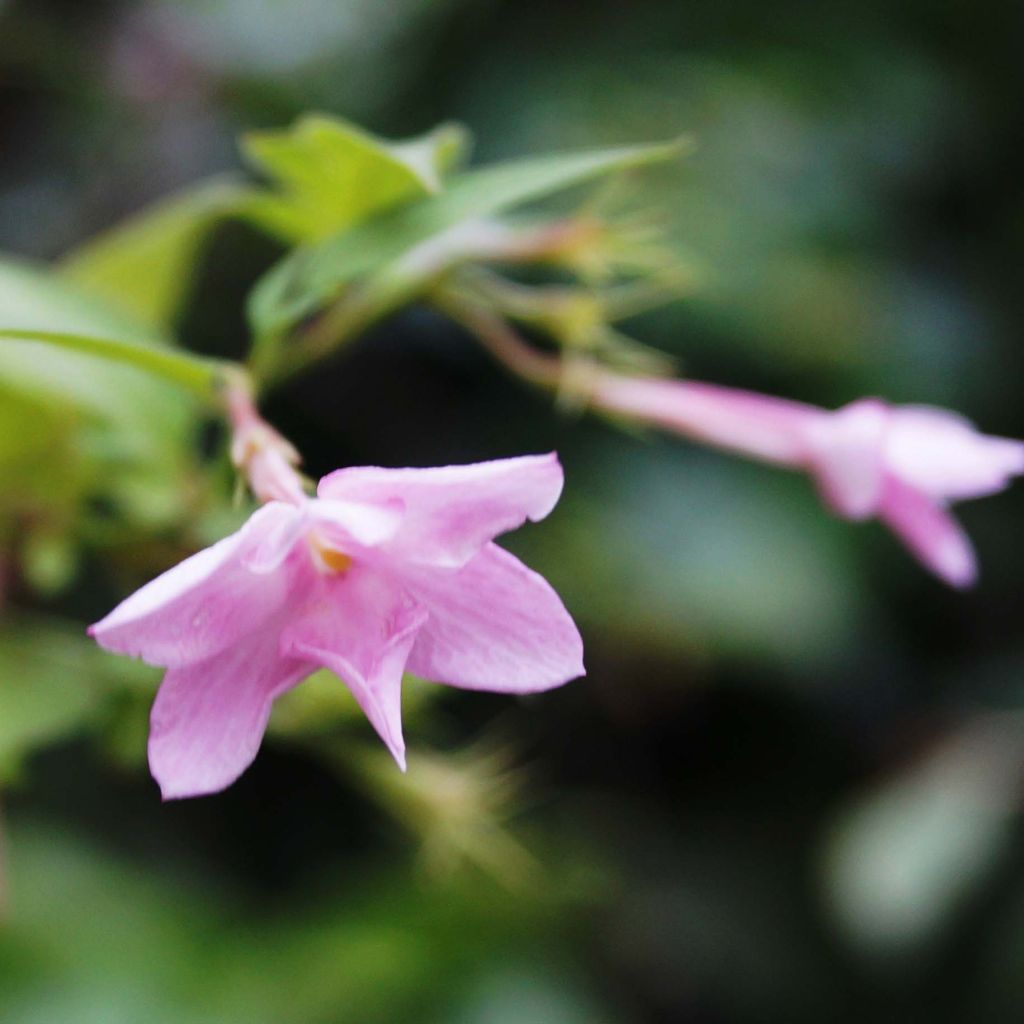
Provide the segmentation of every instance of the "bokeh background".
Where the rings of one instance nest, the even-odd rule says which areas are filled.
[[[524,701],[447,691],[411,730],[410,776],[429,792],[389,801],[351,765],[271,737],[253,769],[224,796],[163,806],[142,765],[138,715],[152,681],[97,715],[104,727],[60,730],[3,777],[6,913],[0,928],[0,1019],[6,1022],[450,1022],[454,1024],[631,1024],[635,1022],[1018,1021],[1024,1018],[1024,833],[1018,813],[1024,762],[1023,490],[962,509],[984,569],[977,591],[955,595],[927,577],[881,528],[830,520],[805,480],[560,412],[497,369],[458,329],[428,310],[409,309],[379,326],[347,354],[272,394],[265,411],[303,450],[313,474],[344,464],[435,464],[558,448],[569,482],[557,514],[510,544],[554,583],[585,631],[589,677],[560,691]],[[1019,4],[673,0],[554,5],[533,0],[197,0],[193,3],[0,0],[0,251],[49,261],[142,205],[203,176],[241,167],[234,140],[245,129],[282,126],[309,108],[336,112],[384,135],[405,136],[455,118],[474,130],[476,160],[693,134],[700,147],[682,163],[644,172],[643,196],[700,274],[693,296],[628,324],[634,337],[673,353],[691,375],[835,406],[864,394],[957,407],[990,432],[1024,437],[1020,397],[1024,227],[1019,146],[1024,28]],[[92,677],[80,649],[30,624],[92,621],[124,591],[110,567],[88,556],[50,591],[9,580],[0,635],[0,734],[42,691],[55,708],[75,704]],[[177,320],[183,345],[237,358],[245,353],[244,294],[279,251],[252,229],[229,223],[208,239]],[[443,827],[475,829],[473,784],[494,757],[517,768],[495,801],[510,819],[474,864],[447,857]],[[44,431],[0,393],[6,433]],[[34,572],[62,574],[43,544]],[[56,455],[40,433],[40,465]],[[46,647],[43,670],[24,650]]]

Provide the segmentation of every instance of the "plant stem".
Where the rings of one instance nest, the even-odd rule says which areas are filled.
[[[518,332],[502,318],[453,288],[436,289],[431,297],[435,306],[474,335],[495,359],[518,376],[535,385],[550,390],[558,390],[563,380],[562,362],[559,358],[539,352],[527,343]]]

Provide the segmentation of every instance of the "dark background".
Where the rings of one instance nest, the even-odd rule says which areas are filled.
[[[569,482],[557,513],[509,543],[553,582],[584,629],[589,676],[561,691],[524,701],[444,691],[409,740],[443,750],[497,742],[526,770],[511,826],[539,863],[526,883],[468,866],[439,876],[422,867],[416,831],[401,827],[356,777],[289,743],[268,741],[252,771],[222,797],[162,806],[143,768],[124,769],[85,736],[37,753],[7,797],[11,905],[0,941],[0,1015],[6,1021],[321,1021],[584,1022],[1019,1021],[1024,1012],[1024,837],[1016,811],[1024,751],[1021,492],[962,509],[983,566],[979,588],[957,595],[930,578],[879,528],[830,520],[805,481],[662,438],[639,439],[563,413],[498,370],[459,330],[428,310],[409,309],[377,328],[348,353],[271,395],[265,412],[302,448],[312,475],[346,464],[434,464],[559,449]],[[693,297],[627,325],[635,337],[677,355],[686,374],[834,406],[865,394],[958,408],[988,432],[1024,437],[1020,390],[1024,231],[1020,150],[1024,13],[1019,4],[681,2],[564,4],[454,0],[113,3],[0,0],[0,248],[47,260],[169,191],[239,164],[234,136],[321,108],[398,137],[456,118],[473,129],[479,162],[540,151],[695,135],[695,155],[638,179],[672,240],[701,270]],[[248,227],[226,225],[207,244],[178,323],[183,344],[212,354],[245,354],[244,294],[278,250]],[[87,574],[46,612],[98,618],[111,596]]]

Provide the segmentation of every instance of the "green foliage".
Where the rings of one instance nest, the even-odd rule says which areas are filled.
[[[202,366],[168,348],[161,336],[41,268],[0,260],[0,426],[0,545],[17,530],[36,538],[29,577],[52,587],[70,576],[73,566],[53,561],[70,531],[88,532],[89,498],[103,498],[119,509],[123,524],[146,524],[151,527],[177,520],[185,498],[184,475],[188,472],[196,403],[176,386],[132,366],[97,357],[87,349],[111,350],[145,364],[165,364],[197,374]]]
[[[32,516],[26,546],[30,548],[34,530],[43,530],[49,536],[60,535],[73,527],[77,509],[88,484],[89,474],[75,440],[76,417],[73,410],[63,410],[53,403],[46,403],[12,389],[0,382],[0,552],[8,547],[21,518],[27,513]],[[25,430],[26,423],[31,423],[33,429]]]
[[[316,241],[346,229],[393,206],[437,193],[442,190],[442,176],[460,161],[468,143],[467,133],[458,125],[445,124],[420,137],[400,142],[385,141],[342,119],[322,114],[309,114],[285,131],[252,132],[242,139],[242,149],[253,164],[267,175],[277,190],[252,195],[244,212],[272,233],[292,242]]]
[[[591,418],[576,423],[463,354],[441,329],[410,316],[390,324],[386,347],[367,361],[276,390],[274,418],[300,429],[309,465],[437,463],[558,448],[566,468],[566,496],[550,520],[510,542],[554,583],[587,632],[588,680],[523,704],[447,693],[415,735],[452,747],[494,715],[536,764],[529,844],[560,891],[568,861],[596,876],[599,904],[546,916],[490,884],[430,886],[410,869],[408,837],[373,814],[363,781],[338,785],[294,746],[328,739],[340,753],[373,735],[336,679],[319,677],[278,704],[270,747],[244,784],[213,800],[159,807],[143,766],[150,684],[125,691],[120,742],[136,766],[120,777],[72,748],[53,752],[2,795],[11,905],[0,932],[0,1018],[7,1024],[267,1021],[450,1024],[711,1019],[729,1024],[841,1021],[1020,1022],[1024,999],[1024,867],[1017,796],[1021,745],[998,730],[957,738],[987,702],[1019,707],[1024,664],[1019,622],[1021,492],[965,510],[986,570],[971,596],[943,594],[874,528],[828,522],[806,483],[661,440],[639,447]],[[0,245],[51,254],[110,204],[134,210],[156,185],[220,163],[237,125],[277,124],[301,109],[343,110],[371,125],[428,124],[446,109],[472,122],[487,160],[695,131],[701,148],[684,172],[644,174],[642,201],[707,270],[693,299],[626,326],[632,335],[680,356],[692,374],[836,406],[862,394],[958,406],[1001,434],[1024,436],[1015,361],[1023,232],[1014,148],[1021,91],[1018,5],[837,4],[820,18],[803,3],[557,5],[406,0],[39,4],[0,1],[0,65],[8,146],[0,180]],[[109,518],[118,549],[89,555],[75,589],[46,602],[83,622],[189,550],[165,513],[140,529],[143,503],[176,503],[213,473],[180,474],[178,442],[159,443],[160,402],[140,373],[25,344],[23,364],[0,339],[0,572],[18,551],[0,621],[0,651],[16,608],[57,583],[90,520],[90,498],[140,484]],[[243,233],[224,232],[200,288],[189,287],[211,220],[184,212],[134,220],[61,261],[72,283],[153,326],[186,321],[201,342],[237,320],[237,269],[252,266]],[[13,745],[37,750],[79,728],[56,720],[67,702],[90,730],[99,717],[86,642],[52,667],[65,686],[36,681],[52,723]],[[328,226],[280,179],[238,210],[287,243],[331,245]],[[408,249],[399,246],[333,289],[293,331],[299,340],[382,271],[396,282]],[[0,734],[24,715],[3,697],[34,678],[20,649],[0,665]],[[431,197],[408,178],[411,193],[344,233],[376,244],[379,214],[400,224]],[[36,328],[111,336],[83,315],[54,325],[46,318],[66,299],[38,292]],[[189,520],[209,543],[245,518],[220,500]],[[549,324],[524,316],[523,328],[589,340],[574,316]],[[424,241],[435,266],[458,250]],[[35,282],[9,276],[18,300]],[[588,984],[563,965],[578,956]],[[406,782],[421,783],[414,751]],[[343,196],[322,189],[324,210]]]
[[[106,697],[126,676],[153,675],[153,671],[143,666],[129,664],[127,668],[95,646],[80,627],[38,619],[12,619],[8,617],[0,627],[0,785],[18,776],[23,758],[35,750],[98,721]]]
[[[395,266],[411,251],[479,219],[494,216],[599,177],[675,156],[681,151],[678,144],[633,147],[532,158],[480,168],[460,174],[438,195],[404,206],[315,244],[298,248],[270,271],[253,292],[248,312],[257,336],[277,336],[337,297],[343,288],[360,278],[374,274],[368,314],[360,325],[408,300],[430,278],[447,268],[445,260],[408,261],[403,267]]]
[[[35,333],[95,339],[139,350],[141,359],[154,352],[157,359],[169,343],[164,335],[109,306],[86,291],[62,281],[60,277],[44,269],[8,260],[0,260],[0,349],[0,380],[3,385],[46,399],[58,399],[118,423],[127,432],[161,437],[172,420],[183,421],[180,397],[163,382],[129,367],[116,365],[87,353],[61,350],[40,341],[12,339],[11,335]]]
[[[216,222],[244,207],[254,194],[251,189],[229,178],[209,180],[146,209],[65,256],[58,266],[59,271],[83,290],[103,299],[153,330],[164,330],[170,327],[189,285],[196,256],[209,232]]]
[[[863,956],[881,963],[921,958],[937,945],[1004,859],[1011,847],[1019,805],[1020,764],[1024,748],[1024,724],[1015,712],[979,715],[896,772],[842,807],[828,835],[825,847],[823,889],[838,926]]]
[[[383,863],[358,874],[324,878],[309,899],[310,918],[300,923],[262,908],[256,915],[211,910],[225,903],[224,893],[179,874],[157,875],[58,833],[24,827],[13,834],[11,876],[16,917],[0,936],[0,965],[14,965],[17,983],[0,987],[0,1015],[6,1021],[102,1019],[103,1024],[201,1024],[264,1024],[342,1020],[370,1024],[431,1019],[470,997],[497,963],[535,971],[542,962],[568,986],[571,977],[555,954],[558,941],[551,927],[559,907],[555,901],[501,891],[469,874],[436,886],[409,886],[407,871]],[[35,1017],[30,1009],[43,1008],[44,1017]]]
[[[195,392],[205,398],[211,398],[226,384],[229,371],[226,366],[213,361],[154,347],[102,337],[68,332],[27,330],[0,327],[0,336],[8,343],[26,342],[73,352],[132,367]]]

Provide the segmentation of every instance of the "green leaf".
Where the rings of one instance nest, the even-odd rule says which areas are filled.
[[[669,144],[631,147],[534,158],[495,165],[463,173],[438,195],[394,210],[335,235],[318,244],[301,247],[277,264],[257,285],[250,298],[249,316],[258,336],[273,336],[284,332],[331,301],[347,283],[393,264],[410,250],[466,222],[491,216],[607,174],[677,156],[682,144]],[[414,280],[390,289],[389,301],[374,304],[378,315],[402,301],[417,284]]]
[[[79,353],[131,367],[175,384],[206,397],[215,393],[225,380],[226,366],[218,362],[176,351],[107,338],[65,332],[22,330],[0,324],[0,340],[42,345]]]
[[[466,131],[456,124],[445,124],[420,137],[400,142],[385,141],[339,118],[312,113],[284,131],[250,133],[241,140],[244,154],[277,185],[279,191],[258,193],[246,204],[246,213],[269,232],[294,242],[317,241],[391,207],[441,191],[443,173],[457,163],[467,145]]]
[[[111,498],[133,521],[167,522],[177,516],[185,495],[182,478],[191,465],[191,432],[195,417],[195,401],[177,384],[83,350],[91,345],[105,347],[133,360],[151,360],[192,373],[190,357],[169,347],[160,334],[111,309],[46,269],[0,259],[0,406],[33,429],[6,429],[0,442],[0,524],[21,509],[44,515],[53,530],[72,528],[85,509],[81,498],[87,493]],[[78,351],[42,341],[72,344]]]
[[[339,1020],[339,1007],[359,1007],[349,1018],[364,1024],[394,1024],[405,1021],[506,1020],[484,1009],[455,1013],[452,1008],[493,990],[493,973],[504,970],[520,985],[510,993],[509,1020],[605,1023],[606,1018],[591,1012],[567,957],[561,921],[578,898],[571,883],[579,869],[573,860],[545,885],[513,894],[470,871],[427,883],[411,873],[408,863],[391,864],[381,857],[352,858],[351,868],[304,883],[289,913],[269,912],[239,923],[238,897],[201,871],[183,872],[175,844],[156,865],[136,852],[114,854],[110,842],[85,843],[78,828],[62,827],[61,820],[11,815],[9,853],[10,914],[3,931],[0,1018],[8,1024],[48,1024],[59,1021],[91,1024],[257,1024]],[[537,986],[563,996],[548,1013],[534,995]],[[569,1000],[579,1013],[561,1012]],[[97,798],[115,800],[117,788]]]
[[[60,397],[108,415],[131,409],[146,414],[153,411],[150,403],[165,385],[151,380],[154,376],[201,393],[209,393],[219,380],[222,365],[173,349],[159,332],[113,310],[43,269],[0,259],[0,382],[52,397]],[[169,406],[174,400],[161,399]]]
[[[121,423],[125,428],[142,429],[151,421],[162,421],[173,405],[166,385],[127,367],[119,366],[80,352],[68,351],[30,341],[5,339],[0,344],[0,387],[13,389],[45,400],[62,402]],[[0,258],[0,330],[23,334],[31,332],[95,336],[159,351],[162,340],[158,332],[135,323],[42,268]]]
[[[17,774],[21,759],[37,747],[60,738],[85,725],[95,713],[112,679],[112,661],[78,630],[58,624],[33,620],[12,621],[8,619],[0,630],[0,783]]]
[[[44,526],[31,530],[25,538],[21,548],[21,566],[26,580],[35,591],[46,596],[51,596],[59,592],[71,582],[78,568],[77,554],[73,540],[66,531],[58,531]]]
[[[170,325],[191,280],[193,265],[198,251],[211,228],[217,221],[240,210],[253,195],[253,190],[229,178],[209,180],[155,205],[90,241],[64,258],[57,268],[72,282],[150,327],[165,328]]]
[[[6,541],[11,524],[22,521],[19,512],[33,510],[30,522],[35,530],[47,530],[59,537],[66,533],[88,485],[88,474],[76,442],[76,424],[74,415],[53,403],[46,403],[3,386],[0,381],[0,546]],[[30,534],[25,540],[26,546],[32,542]],[[24,430],[26,423],[31,423],[32,430]],[[32,576],[26,565],[26,575]]]
[[[931,952],[1014,846],[1019,809],[1020,766],[1024,751],[1024,729],[1016,712],[976,715],[932,749],[844,807],[828,833],[823,862],[828,908],[845,936],[865,954],[887,964]]]

